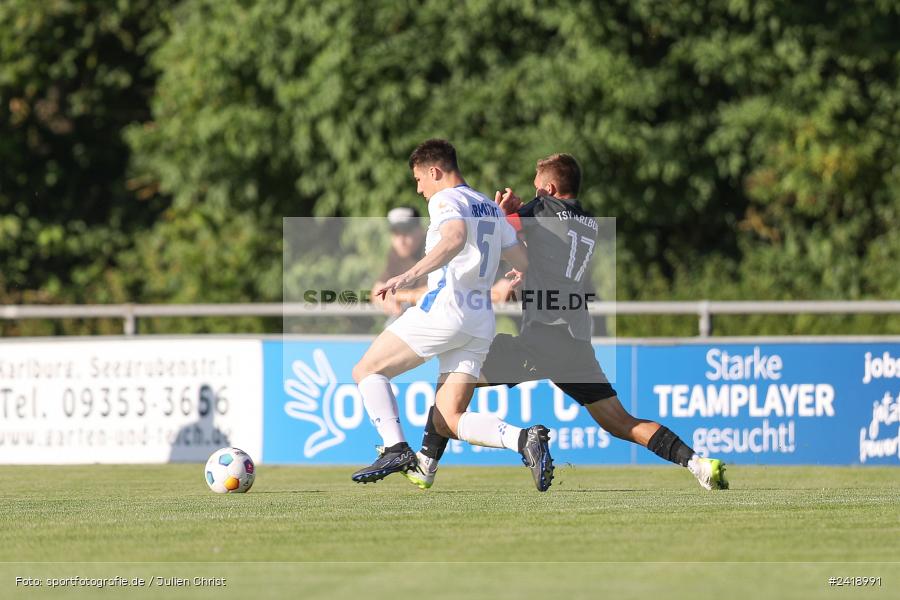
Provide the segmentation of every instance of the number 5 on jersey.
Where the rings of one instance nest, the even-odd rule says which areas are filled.
[[[479,272],[479,277],[485,277],[486,272],[489,261],[489,257],[490,245],[485,237],[494,234],[496,223],[493,221],[484,220],[478,222],[476,234],[477,245],[481,254],[481,260]]]

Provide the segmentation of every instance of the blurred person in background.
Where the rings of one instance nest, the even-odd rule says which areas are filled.
[[[400,290],[395,294],[387,295],[383,298],[374,292],[381,289],[386,281],[409,270],[425,255],[425,233],[418,211],[411,207],[397,207],[388,212],[387,217],[391,233],[390,238],[391,245],[384,270],[372,287],[371,302],[381,308],[392,320],[399,316],[409,307],[415,304],[418,298],[427,291],[426,277],[422,277],[415,281],[409,289]]]

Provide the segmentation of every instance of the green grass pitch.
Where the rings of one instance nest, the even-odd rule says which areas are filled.
[[[664,592],[667,597],[695,597],[727,589],[726,597],[900,597],[900,473],[898,468],[728,467],[732,490],[715,492],[703,491],[686,470],[675,467],[558,467],[553,487],[547,494],[537,493],[525,468],[443,467],[432,490],[419,491],[397,474],[377,484],[361,485],[350,482],[351,467],[292,467],[260,465],[254,488],[246,495],[216,495],[206,489],[201,465],[150,466],[0,467],[0,596],[33,594],[38,590],[14,584],[17,576],[42,578],[45,594],[49,577],[227,577],[226,588],[179,587],[166,590],[179,597],[287,597],[301,585],[302,597],[400,598],[421,595],[458,598],[555,596],[559,598],[637,597]],[[837,590],[826,582],[829,576],[881,576],[880,586]],[[97,589],[64,587],[63,594],[97,595]],[[127,589],[130,597],[152,593],[149,587]]]

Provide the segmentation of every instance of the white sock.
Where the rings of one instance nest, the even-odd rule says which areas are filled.
[[[406,442],[399,419],[399,409],[389,381],[386,377],[380,374],[372,374],[362,379],[358,385],[363,403],[372,423],[376,428],[384,443],[385,447],[389,447],[401,442]]]
[[[518,451],[518,440],[521,429],[505,422],[492,415],[473,412],[466,412],[460,418],[457,428],[457,436],[462,440],[474,445],[498,448],[506,448],[511,450]]]

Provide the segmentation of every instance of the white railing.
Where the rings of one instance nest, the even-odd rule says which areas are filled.
[[[365,304],[243,303],[239,304],[120,304],[98,305],[12,305],[0,306],[0,319],[12,320],[33,319],[83,319],[114,318],[123,320],[123,330],[126,335],[136,335],[138,318],[169,317],[272,317],[335,316],[377,316],[382,314],[377,307]],[[596,302],[588,304],[591,315],[666,315],[697,315],[700,337],[709,337],[712,333],[712,320],[714,315],[757,314],[900,314],[900,301],[700,301],[660,301]],[[494,305],[496,314],[513,315],[520,313],[519,304]]]

